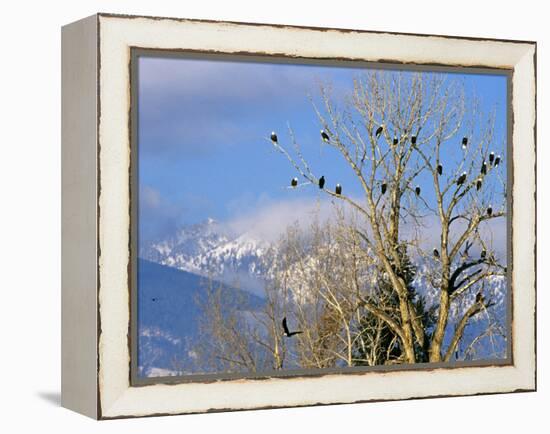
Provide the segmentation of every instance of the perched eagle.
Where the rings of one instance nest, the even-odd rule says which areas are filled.
[[[336,194],[339,195],[342,193],[342,186],[340,184],[336,184],[335,191]]]
[[[478,178],[476,184],[476,189],[479,191],[481,189],[482,185],[482,178]]]
[[[329,142],[329,137],[327,133],[323,130],[320,131],[320,132],[322,140],[327,143]]]
[[[501,157],[502,156],[498,155],[495,160],[494,165],[496,167],[500,164],[501,158]]]
[[[385,182],[384,181],[381,185],[381,194],[384,195],[387,189],[387,183]]]
[[[495,156],[494,152],[490,152],[489,157],[489,162],[492,166],[495,158]]]
[[[319,178],[318,185],[320,189],[323,189],[325,184],[325,180],[324,176],[322,176]]]
[[[384,124],[380,125],[377,129],[375,133],[376,138],[378,139],[382,133],[383,129],[384,129],[384,125],[382,125]]]
[[[411,142],[414,146],[416,144],[417,138],[416,136],[412,136],[411,138]]]
[[[296,178],[293,178],[291,181],[291,185],[292,187],[296,187],[298,184],[298,178],[294,177]]]
[[[462,149],[464,149],[464,151],[467,147],[468,142],[468,138],[467,137],[463,137],[462,142]]]
[[[398,139],[395,135],[393,139],[393,144],[394,146],[398,144]]]
[[[441,175],[442,175],[443,171],[443,166],[440,164],[438,164],[437,169],[438,174]]]
[[[482,250],[480,254],[480,257],[483,261],[486,258],[487,254],[486,250]]]
[[[487,214],[490,218],[492,216],[493,212],[492,206],[489,206],[487,209]]]
[[[272,132],[270,137],[273,142],[276,143],[278,142],[278,140],[277,136],[275,132]]]
[[[463,172],[459,177],[457,180],[457,185],[459,186],[463,184],[464,184],[465,180],[466,180],[467,174],[466,172]]]
[[[421,190],[420,186],[417,185],[415,189],[416,196],[419,196],[421,192]]]
[[[439,258],[440,256],[439,252],[436,247],[435,249],[434,247],[433,252],[434,257]]]
[[[480,172],[482,173],[480,174],[486,175],[487,173],[487,165],[485,159],[482,164]]]

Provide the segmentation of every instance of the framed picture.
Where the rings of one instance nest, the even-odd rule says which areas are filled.
[[[536,389],[535,294],[535,218],[536,44],[530,42],[99,14],[65,26],[62,33],[63,75],[62,405],[96,419],[528,391]]]

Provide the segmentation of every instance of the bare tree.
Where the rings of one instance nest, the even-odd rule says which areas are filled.
[[[483,283],[492,276],[503,276],[505,269],[493,248],[488,228],[483,225],[505,215],[505,186],[500,170],[503,165],[502,157],[490,153],[497,147],[494,136],[495,115],[482,112],[475,98],[467,98],[462,84],[441,74],[411,73],[372,71],[355,80],[353,91],[342,107],[338,107],[327,85],[321,88],[322,106],[313,105],[325,135],[321,140],[334,148],[342,155],[361,186],[362,197],[352,197],[328,188],[322,188],[323,193],[353,208],[363,219],[355,229],[388,278],[395,296],[398,315],[390,315],[369,298],[361,297],[361,306],[385,324],[399,342],[403,362],[414,363],[418,361],[418,348],[428,348],[430,362],[449,361],[455,352],[469,320],[493,306],[493,301],[483,292]],[[403,277],[402,245],[415,250],[420,257],[431,258],[430,280],[438,293],[436,324],[428,335],[422,322],[422,316],[411,297]],[[289,133],[291,146],[285,146],[280,139],[271,141],[274,147],[285,156],[305,182],[301,186],[318,185],[319,177],[306,159],[291,129]],[[454,331],[449,331],[449,314],[454,303],[465,303],[466,295],[476,292],[474,300],[463,310]],[[437,245],[433,249],[426,246],[422,239],[426,231],[439,233]],[[432,189],[422,192],[415,184],[420,180],[431,180]],[[454,159],[451,152],[442,150],[444,146],[456,148]],[[447,348],[442,347],[449,332],[451,337]],[[324,282],[324,291],[331,286]]]

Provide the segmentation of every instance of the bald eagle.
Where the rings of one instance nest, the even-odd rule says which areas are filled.
[[[495,158],[495,156],[494,152],[490,152],[489,157],[489,162],[492,166]]]
[[[411,142],[414,146],[416,144],[417,138],[416,136],[412,136],[411,138]]]
[[[293,178],[291,181],[291,185],[292,187],[296,187],[298,184],[298,178],[294,177],[296,178]]]
[[[272,132],[270,137],[273,142],[276,143],[278,142],[278,140],[277,136],[275,132]]]
[[[419,196],[421,192],[421,190],[420,186],[417,185],[415,189],[415,192],[416,196]]]
[[[492,216],[493,212],[492,206],[489,206],[487,209],[487,214],[490,218]]]
[[[482,173],[480,174],[486,175],[487,173],[487,165],[485,159],[482,164],[480,172]]]
[[[284,317],[282,321],[282,325],[284,334],[286,337],[291,337],[297,334],[304,333],[301,331],[296,331],[290,332],[289,328],[288,327],[286,317]]]
[[[439,258],[440,256],[439,252],[436,247],[435,249],[434,247],[433,252],[434,257]]]
[[[464,151],[467,147],[468,142],[468,138],[467,137],[463,137],[462,142],[462,148]]]
[[[320,131],[320,132],[322,140],[327,143],[329,142],[329,137],[327,133],[323,130]]]
[[[463,184],[464,184],[465,180],[466,180],[467,174],[466,172],[463,172],[459,177],[457,180],[457,185],[459,186]]]
[[[495,160],[494,165],[496,167],[500,164],[501,158],[501,157],[502,156],[498,155]]]
[[[393,144],[394,146],[398,144],[398,139],[395,135],[393,139]]]
[[[380,136],[384,128],[384,126],[382,123],[377,129],[375,133],[376,138],[378,139]]]
[[[335,191],[336,194],[339,195],[342,193],[342,186],[340,184],[336,184]]]
[[[385,182],[384,181],[381,185],[381,194],[384,195],[387,189],[387,183]]]
[[[480,178],[478,178],[476,184],[476,189],[479,191],[481,189],[482,185],[482,179]]]
[[[323,189],[325,184],[325,180],[324,176],[322,176],[319,178],[318,185],[320,189]]]
[[[443,166],[440,164],[438,164],[437,169],[438,174],[441,175],[442,175],[443,170]]]
[[[482,250],[480,254],[480,258],[483,260],[485,259],[487,254],[486,250]]]

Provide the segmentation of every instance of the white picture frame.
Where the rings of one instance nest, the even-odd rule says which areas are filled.
[[[63,27],[62,36],[62,197],[62,405],[92,418],[101,419],[344,403],[529,391],[536,390],[536,345],[535,336],[536,290],[535,269],[536,225],[535,199],[536,185],[536,43],[527,41],[514,41],[255,24],[98,14]],[[131,316],[130,283],[131,187],[131,61],[133,48],[233,55],[278,56],[329,61],[344,60],[416,66],[507,69],[511,75],[512,205],[511,279],[512,285],[512,352],[510,363],[499,365],[452,367],[432,367],[410,370],[377,370],[309,376],[246,378],[161,384],[132,384],[130,328]]]

